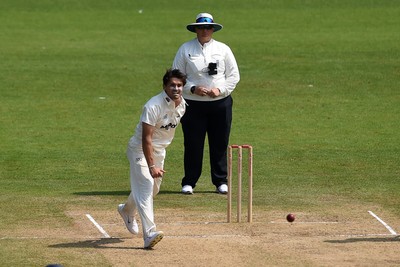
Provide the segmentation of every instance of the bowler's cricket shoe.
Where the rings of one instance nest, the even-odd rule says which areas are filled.
[[[122,217],[129,232],[130,232],[137,235],[139,231],[137,222],[134,216],[130,215],[124,211],[124,208],[125,204],[119,204],[118,207],[118,211],[121,216]]]
[[[153,232],[149,237],[145,238],[144,243],[144,248],[146,249],[150,249],[154,247],[157,243],[161,241],[164,236],[164,233],[161,231],[156,231],[158,232]]]

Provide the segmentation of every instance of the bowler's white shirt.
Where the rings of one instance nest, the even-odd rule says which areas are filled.
[[[140,120],[136,127],[135,134],[131,138],[128,145],[137,152],[142,152],[142,122],[156,127],[153,133],[152,140],[153,149],[157,151],[162,151],[172,142],[175,132],[176,127],[179,125],[180,120],[184,114],[186,109],[186,101],[182,98],[181,104],[176,107],[174,101],[169,98],[165,91],[162,91],[161,93],[153,97],[144,105]]]
[[[184,98],[187,99],[201,101],[209,101],[218,100],[226,97],[232,93],[240,79],[239,71],[236,60],[230,48],[225,44],[212,39],[207,43],[202,46],[199,42],[197,38],[194,39],[183,44],[178,50],[171,68],[180,70],[187,75],[187,82],[184,88],[183,93]],[[204,86],[210,89],[215,87],[220,89],[221,95],[215,98],[199,96],[191,93],[190,88],[193,86]],[[217,75],[208,75],[208,67],[209,63],[217,63]]]

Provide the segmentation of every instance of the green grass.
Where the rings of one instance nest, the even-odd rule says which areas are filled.
[[[161,77],[170,65],[179,45],[195,36],[184,29],[199,11],[209,10],[225,28],[213,37],[230,45],[236,56],[241,72],[241,81],[234,93],[234,119],[230,143],[248,143],[254,145],[254,211],[271,209],[296,210],[328,209],[349,202],[365,203],[366,211],[370,205],[379,205],[400,217],[399,197],[400,183],[400,90],[400,37],[398,33],[400,5],[397,1],[384,0],[290,1],[198,1],[191,3],[182,0],[164,1],[40,1],[7,0],[0,2],[0,219],[0,236],[7,236],[22,227],[37,228],[44,222],[50,225],[56,221],[67,227],[72,223],[63,212],[72,205],[108,211],[125,199],[129,191],[128,165],[125,156],[126,143],[134,131],[143,103],[161,90]],[[199,193],[189,200],[179,194],[182,171],[183,136],[179,128],[174,142],[169,148],[166,163],[167,174],[155,207],[173,207],[204,210],[225,210],[225,202],[220,195],[206,193],[213,190],[209,177],[209,167],[206,153],[204,173],[196,189]],[[4,247],[8,241],[1,240],[0,256],[5,267],[24,265],[6,255],[14,252]],[[22,226],[19,222],[21,213],[26,214],[30,225]],[[31,264],[44,264],[34,255],[29,255]],[[46,255],[46,251],[40,251],[39,256]]]

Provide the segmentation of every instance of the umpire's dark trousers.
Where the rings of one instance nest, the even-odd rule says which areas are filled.
[[[184,176],[182,180],[182,186],[189,185],[194,188],[202,172],[202,167],[205,138],[206,133],[208,137],[210,158],[211,174],[212,183],[217,187],[227,183],[227,148],[229,141],[232,119],[232,111],[233,101],[231,95],[223,99],[214,101],[199,101],[185,100],[188,104],[185,114],[181,120],[184,138]]]

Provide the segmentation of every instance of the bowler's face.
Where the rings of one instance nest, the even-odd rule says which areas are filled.
[[[164,89],[167,95],[173,100],[177,100],[181,98],[183,87],[184,86],[182,81],[179,79],[174,77],[170,79],[170,81],[164,87]]]

